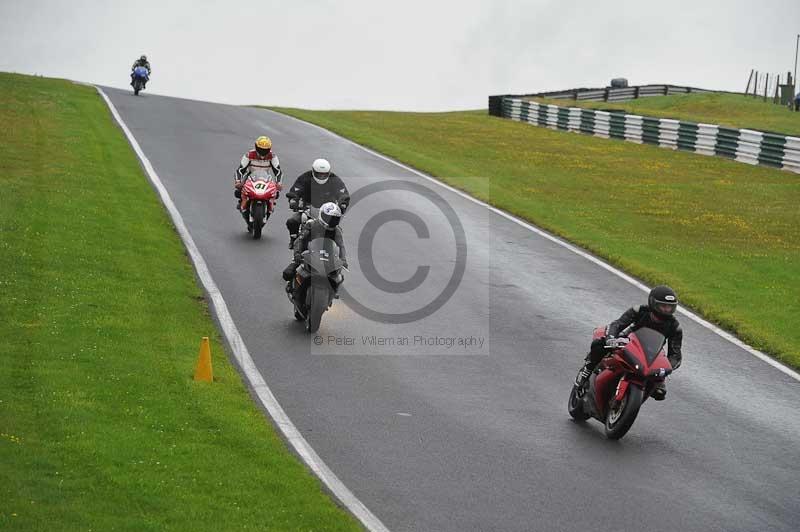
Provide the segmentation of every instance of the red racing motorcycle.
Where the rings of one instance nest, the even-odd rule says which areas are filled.
[[[569,397],[568,412],[574,419],[582,421],[592,417],[604,423],[606,436],[610,439],[620,439],[628,432],[637,417],[640,407],[653,391],[657,383],[662,382],[673,370],[664,350],[665,338],[661,333],[649,328],[641,328],[629,334],[627,338],[612,339],[605,345],[610,354],[601,361],[581,388],[574,385]],[[593,339],[603,338],[606,334],[606,329],[601,327],[594,330]]]
[[[241,185],[241,198],[240,211],[247,224],[247,230],[252,233],[254,239],[261,239],[262,230],[274,209],[281,187],[277,182],[254,176],[248,176]]]

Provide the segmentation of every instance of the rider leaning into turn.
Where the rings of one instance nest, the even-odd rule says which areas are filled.
[[[300,202],[317,208],[328,202],[335,202],[343,214],[346,210],[351,197],[343,181],[336,174],[332,172],[330,163],[324,159],[316,159],[312,164],[312,168],[298,177],[293,185],[286,194],[291,209],[298,210]],[[287,220],[286,225],[290,235],[290,248],[292,248],[301,225],[302,213],[297,212]]]
[[[234,177],[234,196],[238,199],[236,209],[242,211],[244,207],[241,195],[241,189],[245,180],[248,176],[258,177],[277,182],[280,188],[283,175],[277,155],[272,150],[272,142],[267,136],[259,136],[254,143],[254,149],[249,151],[244,154],[236,171]]]
[[[133,72],[137,66],[142,66],[146,68],[148,73],[148,78],[151,73],[151,67],[149,62],[147,59],[146,55],[142,55],[141,57],[134,62],[131,68],[131,85],[133,85]],[[144,80],[144,84],[146,87],[147,80]]]
[[[283,272],[283,279],[287,281],[291,280],[302,259],[302,253],[307,249],[309,242],[319,238],[325,238],[333,240],[338,245],[340,258],[344,267],[348,268],[346,257],[345,247],[341,228],[339,224],[343,213],[335,202],[327,202],[320,207],[318,217],[309,219],[303,226],[293,245],[293,260]]]
[[[644,327],[654,329],[663,335],[667,340],[667,356],[674,370],[680,366],[682,361],[682,346],[683,332],[677,320],[674,316],[677,308],[678,300],[676,294],[670,287],[662,285],[653,288],[650,292],[648,298],[648,304],[630,308],[622,314],[619,318],[608,325],[605,337],[594,340],[591,345],[589,353],[575,381],[575,385],[581,388],[603,357],[608,353],[605,348],[607,342],[618,337],[625,337],[632,332]],[[655,400],[663,400],[667,394],[664,381],[657,383],[652,395]]]

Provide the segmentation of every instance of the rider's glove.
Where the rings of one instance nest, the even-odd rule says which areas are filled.
[[[621,337],[617,338],[613,337],[609,337],[606,341],[606,347],[618,348],[626,346],[629,342],[629,339],[625,337]]]

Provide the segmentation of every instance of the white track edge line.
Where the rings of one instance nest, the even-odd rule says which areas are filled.
[[[588,260],[644,291],[648,292],[650,288],[629,275],[574,245],[559,238],[509,213],[488,204],[435,178],[423,173],[396,160],[320,126],[293,116],[268,109],[260,108],[314,127],[345,141],[375,156],[413,173],[495,213],[563,247]],[[800,374],[764,353],[747,344],[740,339],[685,308],[679,307],[679,313],[716,334],[795,380],[800,381]]]
[[[387,528],[344,484],[327,466],[301,434],[282,408],[255,365],[243,340],[230,314],[224,298],[213,279],[204,259],[194,242],[178,210],[155,170],[109,98],[99,86],[94,86],[105,101],[117,123],[125,134],[172,219],[175,227],[192,259],[198,276],[212,301],[214,309],[223,332],[241,368],[261,402],[283,434],[310,469],[331,491],[342,504],[371,532],[388,532]]]

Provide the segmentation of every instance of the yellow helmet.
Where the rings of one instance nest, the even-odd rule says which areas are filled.
[[[255,148],[258,153],[263,156],[267,154],[271,148],[272,143],[269,137],[265,136],[261,136],[256,139],[255,144]]]

